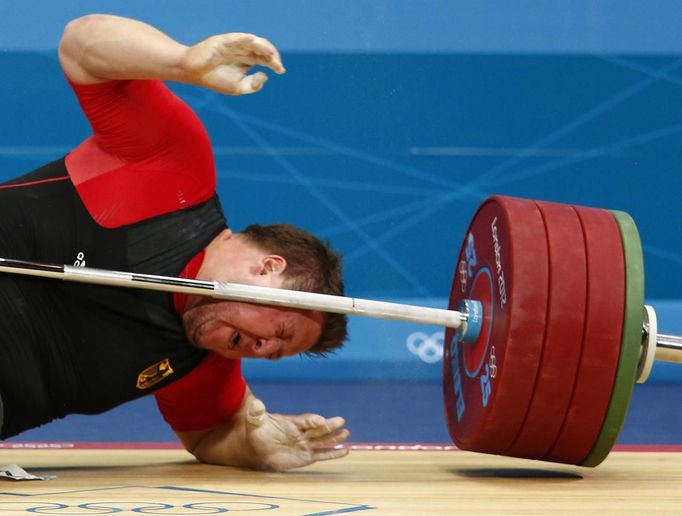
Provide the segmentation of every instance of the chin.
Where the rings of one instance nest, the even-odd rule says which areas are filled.
[[[225,346],[212,346],[208,345],[206,346],[196,346],[202,349],[215,353],[220,356],[227,359],[236,360],[244,358],[249,358],[244,355],[243,350],[235,349],[226,349]]]

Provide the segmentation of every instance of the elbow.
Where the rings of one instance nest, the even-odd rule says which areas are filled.
[[[205,441],[210,433],[203,431],[199,431],[195,432],[175,432],[184,449],[189,453],[194,456],[196,460],[202,463],[212,463],[210,456],[207,452],[210,448]]]
[[[216,461],[211,458],[210,456],[203,452],[203,451],[200,447],[193,450],[187,450],[199,463],[206,464],[216,464]]]
[[[211,449],[211,447],[203,446],[199,442],[195,446],[191,447],[185,446],[186,451],[188,451],[198,462],[203,464],[218,465],[224,465],[219,456],[216,456],[215,450]]]

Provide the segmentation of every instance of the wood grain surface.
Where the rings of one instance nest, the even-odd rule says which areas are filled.
[[[323,463],[285,473],[261,472],[198,464],[186,452],[176,449],[1,449],[0,464],[17,463],[32,473],[57,475],[56,479],[45,481],[0,480],[0,514],[164,514],[202,515],[232,512],[254,514],[293,515],[372,514],[402,515],[491,514],[580,514],[599,513],[640,514],[648,512],[659,514],[682,514],[682,452],[615,452],[599,467],[591,469],[455,451],[354,451],[345,459]]]

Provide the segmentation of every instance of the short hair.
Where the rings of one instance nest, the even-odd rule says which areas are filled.
[[[288,224],[276,224],[264,226],[254,224],[241,231],[245,238],[265,252],[282,256],[287,262],[284,285],[287,289],[342,296],[344,295],[344,287],[342,275],[342,262],[340,254],[331,248],[330,244],[322,241],[308,232]],[[321,334],[317,341],[306,353],[314,355],[324,356],[341,348],[348,336],[347,325],[347,318],[344,314],[326,313]]]

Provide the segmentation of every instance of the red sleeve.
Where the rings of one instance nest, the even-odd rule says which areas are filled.
[[[191,372],[179,380],[155,392],[156,401],[164,419],[175,432],[187,432],[207,429],[229,419],[240,406],[246,391],[246,383],[241,373],[240,361],[228,359],[210,352],[205,359]]]
[[[193,111],[161,82],[136,80],[132,81],[115,81],[87,85],[71,84],[94,133],[66,157],[66,165],[70,176],[91,216],[103,227],[117,227],[194,205],[211,198],[216,189],[215,166],[209,138],[202,124]]]

